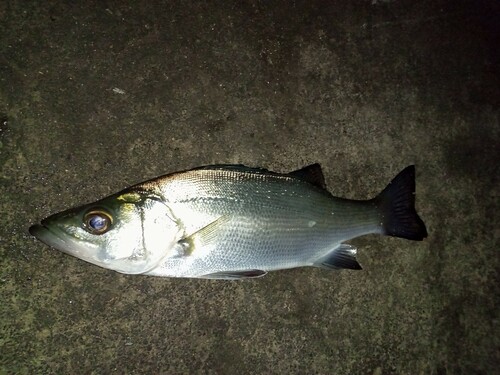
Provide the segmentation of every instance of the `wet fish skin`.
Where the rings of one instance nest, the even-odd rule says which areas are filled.
[[[374,199],[362,201],[333,197],[326,189],[320,165],[314,164],[286,175],[240,165],[220,165],[201,167],[160,177],[131,187],[94,203],[53,215],[30,228],[30,232],[48,245],[97,265],[125,273],[160,276],[229,279],[259,277],[270,271],[305,266],[313,266],[332,269],[342,268],[361,269],[355,257],[357,249],[343,242],[368,233],[385,234],[419,241],[427,236],[426,228],[414,209],[415,171],[413,166],[407,167]],[[109,223],[100,234],[88,226],[105,224],[108,218]]]

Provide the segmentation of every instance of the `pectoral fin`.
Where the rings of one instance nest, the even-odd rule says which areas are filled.
[[[322,268],[333,269],[351,269],[360,270],[362,269],[361,265],[357,262],[356,258],[356,254],[357,250],[354,246],[347,244],[341,244],[333,250],[328,254],[314,263],[314,266]]]
[[[230,271],[218,272],[205,275],[199,278],[212,279],[236,280],[252,278],[256,278],[264,276],[267,272],[260,270],[245,270],[241,271]]]
[[[205,248],[217,242],[219,236],[222,232],[225,225],[228,224],[231,218],[230,216],[222,216],[217,219],[193,233],[189,235],[178,241],[178,244],[182,246],[183,250],[184,256],[188,256],[192,254],[198,248]]]

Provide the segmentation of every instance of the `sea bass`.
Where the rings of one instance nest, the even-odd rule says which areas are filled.
[[[217,279],[243,279],[263,276],[269,271],[307,266],[329,269],[362,269],[356,258],[356,248],[343,242],[359,236],[374,233],[419,241],[427,236],[426,226],[415,211],[415,167],[410,166],[401,171],[378,196],[369,200],[353,200],[334,197],[326,189],[324,177],[319,164],[314,164],[296,171],[284,174],[240,165],[220,165],[206,166],[162,176],[131,187],[93,203],[55,214],[30,227],[30,233],[46,244],[90,263],[126,274]]]

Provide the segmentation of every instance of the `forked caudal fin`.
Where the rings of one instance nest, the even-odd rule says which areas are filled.
[[[380,209],[381,219],[381,225],[383,229],[383,234],[413,240],[423,240],[427,235],[427,231],[424,223],[418,215],[415,209],[415,166],[409,166],[399,173],[379,195],[370,201]],[[314,262],[313,266],[330,269],[339,269],[343,268],[352,269],[362,269],[356,259],[356,248],[351,245],[345,244],[341,244],[324,257]]]
[[[413,240],[423,240],[427,235],[427,231],[424,223],[418,215],[415,209],[415,166],[411,165],[401,171],[377,197],[373,200],[380,209],[382,216],[382,224],[385,235],[393,236]]]

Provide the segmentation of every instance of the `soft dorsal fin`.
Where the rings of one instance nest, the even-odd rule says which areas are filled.
[[[322,189],[326,190],[326,186],[324,176],[321,167],[319,163],[315,163],[295,171],[288,173],[292,176],[298,178],[311,184]]]

